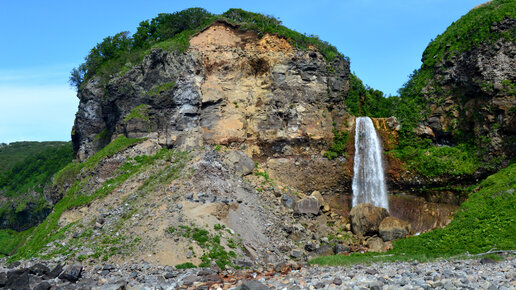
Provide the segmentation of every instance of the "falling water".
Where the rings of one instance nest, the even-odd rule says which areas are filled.
[[[356,118],[355,137],[354,173],[352,182],[353,198],[352,203],[353,207],[360,203],[368,203],[389,210],[386,188],[385,184],[382,157],[382,148],[372,121],[369,117],[360,117]]]

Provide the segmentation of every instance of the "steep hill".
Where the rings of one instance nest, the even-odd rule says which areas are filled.
[[[36,154],[50,148],[55,148],[63,145],[67,142],[52,141],[44,142],[33,142],[25,141],[23,142],[13,142],[8,144],[0,143],[0,173],[7,171],[28,157]]]
[[[437,145],[449,145],[458,147],[467,143],[487,166],[499,168],[507,165],[508,160],[516,156],[516,109],[515,71],[516,5],[515,1],[493,0],[475,8],[448,27],[446,31],[430,43],[423,54],[421,68],[414,72],[411,78],[400,91],[401,99],[395,113],[402,122],[402,135],[406,140],[405,145],[410,142],[414,143],[414,130],[421,138],[427,138]]]
[[[72,145],[71,142],[16,142],[7,146],[3,149],[2,153],[6,155],[6,165],[11,160],[27,155],[23,160],[13,165],[10,169],[0,174],[0,228],[8,228],[18,230],[18,231],[27,229],[35,225],[44,220],[59,197],[53,196],[48,186],[51,182],[52,176],[66,165],[72,161],[73,157]]]
[[[402,194],[390,195],[391,215],[410,221],[413,231],[424,231],[447,224],[454,210],[470,193],[465,187],[508,163],[513,153],[511,145],[514,98],[510,90],[474,91],[469,68],[478,70],[473,73],[496,83],[514,79],[513,35],[513,2],[494,1],[471,12],[448,29],[468,32],[460,37],[448,31],[433,42],[424,56],[425,63],[401,91],[401,97],[384,98],[383,93],[363,85],[360,80],[349,72],[349,60],[326,42],[289,30],[274,18],[236,9],[217,15],[195,8],[157,17],[141,23],[135,34],[121,33],[107,38],[92,49],[84,64],[72,72],[71,82],[77,86],[80,102],[72,133],[73,150],[77,161],[69,164],[55,175],[48,189],[56,205],[46,219],[36,227],[21,233],[1,232],[0,243],[11,260],[36,256],[64,261],[131,263],[138,259],[161,265],[229,267],[248,267],[254,265],[280,265],[287,260],[302,262],[314,256],[355,251],[386,250],[392,242],[352,232],[349,216],[355,115],[387,117],[393,112],[398,118],[375,118],[374,123],[387,150],[390,191]],[[480,151],[478,126],[488,128],[509,144]],[[456,115],[440,114],[439,127],[433,123],[444,95],[460,112]],[[507,109],[493,121],[487,107],[495,104]],[[454,67],[461,76],[445,83],[443,76]],[[460,92],[468,91],[474,106],[461,103]],[[433,49],[448,41],[457,40],[447,50]],[[484,151],[494,163],[480,166]],[[468,60],[472,54],[478,60],[473,67]],[[478,29],[490,21],[489,31]],[[458,127],[447,127],[452,118]],[[467,119],[479,112],[482,118]],[[445,53],[453,48],[455,58]],[[493,123],[499,122],[500,130],[495,130]],[[434,89],[440,83],[446,90]],[[482,72],[497,71],[493,76]]]

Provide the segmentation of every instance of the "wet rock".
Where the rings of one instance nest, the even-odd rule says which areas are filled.
[[[73,264],[75,265],[71,265],[67,266],[59,276],[60,279],[69,281],[74,283],[81,277],[82,269],[82,265],[78,264]]]
[[[319,201],[315,198],[311,197],[307,198],[305,198],[298,201],[296,203],[294,211],[298,214],[309,214],[318,215],[321,205]]]
[[[371,236],[375,234],[378,234],[379,226],[383,219],[389,215],[386,209],[380,207],[376,207],[370,204],[362,203],[364,204],[359,204],[352,208],[350,212],[351,228],[353,233],[364,236]]]
[[[401,238],[406,237],[410,233],[411,229],[411,225],[407,222],[391,216],[389,216],[382,220],[379,226],[379,234],[381,238],[385,241],[392,241]]]

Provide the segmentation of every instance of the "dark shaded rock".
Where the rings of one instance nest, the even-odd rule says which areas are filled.
[[[351,251],[351,248],[345,245],[338,244],[334,246],[334,253],[337,254],[347,253]]]
[[[333,247],[331,245],[327,244],[323,244],[316,250],[316,254],[320,256],[324,256],[333,255],[334,253]]]
[[[40,276],[47,275],[50,273],[50,269],[46,266],[40,263],[38,263],[30,267],[30,273],[36,275]]]
[[[354,206],[350,212],[351,228],[353,233],[364,236],[371,236],[375,234],[378,234],[379,226],[383,219],[389,216],[388,211],[384,208],[378,207],[365,203]]]
[[[325,284],[323,282],[319,282],[315,284],[314,287],[316,289],[320,289],[325,287]]]
[[[316,250],[316,246],[313,244],[309,243],[305,245],[304,249],[309,252],[312,252]]]
[[[478,261],[482,264],[493,264],[498,262],[494,260],[486,257],[483,258],[479,260],[481,261]]]
[[[82,271],[82,265],[78,264],[74,264],[74,265],[67,266],[64,270],[59,276],[60,279],[69,281],[74,283],[80,278]]]
[[[59,276],[63,270],[63,266],[64,267],[62,264],[59,264],[57,265],[45,276],[51,279],[55,278]]]
[[[365,272],[366,274],[373,275],[377,275],[379,273],[376,269],[370,268],[371,269],[366,269]]]
[[[269,290],[270,288],[258,281],[254,280],[244,280],[242,284],[235,288],[235,290]]]
[[[44,281],[40,283],[35,286],[33,290],[47,290],[51,288],[51,287],[50,283],[49,283],[45,281]]]
[[[167,272],[166,274],[165,272],[164,278],[167,279],[171,279],[177,277],[178,273],[177,275],[177,272]]]
[[[342,283],[342,279],[338,277],[336,277],[335,279],[334,277],[333,284],[334,284],[338,286],[340,286]]]
[[[22,264],[18,261],[16,261],[12,262],[12,263],[8,265],[8,269],[13,269],[21,265]]]
[[[7,273],[7,279],[6,288],[9,289],[30,289],[29,286],[29,270],[27,269],[21,269],[17,270],[11,271]]]
[[[295,207],[295,213],[300,214],[311,214],[315,215],[319,214],[319,209],[320,211],[321,204],[316,198],[310,197],[309,198],[305,198],[300,200],[296,202]]]
[[[6,285],[7,283],[7,273],[3,272],[0,272],[0,287],[2,287]]]

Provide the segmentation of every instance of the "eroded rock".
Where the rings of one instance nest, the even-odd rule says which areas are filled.
[[[353,232],[358,235],[367,236],[377,235],[381,221],[389,215],[386,209],[374,206],[370,204],[362,203],[364,204],[359,204],[352,208],[350,212],[351,228]]]

